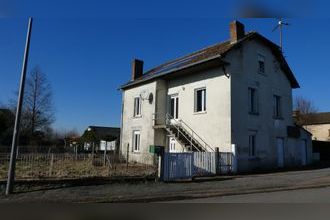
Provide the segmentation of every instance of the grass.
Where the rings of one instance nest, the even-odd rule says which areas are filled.
[[[146,176],[150,175],[155,174],[156,169],[152,166],[143,165],[139,164],[129,164],[128,168],[125,164],[122,163],[118,164],[113,164],[111,167],[93,163],[92,159],[90,158],[84,160],[69,160],[71,159],[56,160],[54,161],[52,167],[48,161],[35,161],[27,163],[21,161],[17,161],[16,166],[16,176],[15,174],[17,180],[35,179],[60,179],[79,178],[92,177],[131,176]],[[4,163],[0,163],[0,180],[7,180],[8,162]]]

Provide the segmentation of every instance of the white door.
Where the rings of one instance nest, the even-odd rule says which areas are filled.
[[[172,95],[170,98],[170,115],[171,115],[173,119],[178,119],[179,105],[179,100],[178,95]]]
[[[284,167],[284,139],[282,138],[277,138],[277,164],[279,168]]]
[[[301,161],[303,166],[307,164],[307,144],[306,140],[301,140],[301,147],[300,145],[301,151]]]

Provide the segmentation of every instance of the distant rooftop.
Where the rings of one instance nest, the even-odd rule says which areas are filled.
[[[326,124],[330,124],[330,112],[321,112],[323,113],[318,113],[308,114],[304,115],[304,125],[309,125]]]

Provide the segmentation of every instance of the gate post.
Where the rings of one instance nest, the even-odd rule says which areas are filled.
[[[220,166],[220,160],[219,149],[217,146],[215,149],[215,161],[216,175],[219,175],[220,173],[220,169],[221,171]]]
[[[163,180],[164,182],[165,168],[165,162],[166,164],[165,157],[165,149],[166,148],[162,147],[161,146],[160,151],[158,155],[159,161],[159,171],[158,176],[162,182]]]
[[[232,144],[232,171],[233,173],[237,173],[237,152],[236,145],[234,144]]]

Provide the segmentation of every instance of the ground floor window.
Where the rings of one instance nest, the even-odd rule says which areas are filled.
[[[133,148],[134,153],[135,152],[139,152],[140,150],[140,132],[139,130],[135,130],[134,132],[133,130],[133,146],[132,144]]]
[[[175,152],[176,150],[176,142],[175,138],[171,137],[169,139],[169,151],[171,152]]]
[[[256,156],[256,136],[255,134],[251,134],[250,136],[249,134],[249,156],[252,157]]]

